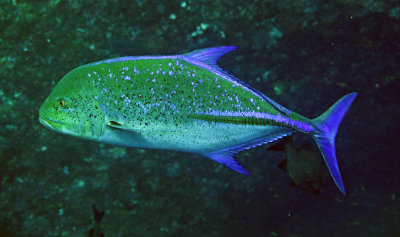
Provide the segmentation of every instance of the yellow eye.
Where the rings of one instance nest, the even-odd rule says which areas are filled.
[[[59,100],[58,104],[62,107],[66,106],[65,105],[65,102],[63,100]]]

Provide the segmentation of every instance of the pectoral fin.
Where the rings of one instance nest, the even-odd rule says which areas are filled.
[[[140,133],[144,131],[143,129],[135,129],[135,128],[124,125],[122,122],[118,122],[114,120],[111,120],[106,123],[106,126],[112,129],[117,129],[123,131],[129,132]],[[146,129],[145,131],[153,133],[168,135],[181,133],[180,131],[176,131],[174,130],[170,131],[166,130]]]
[[[123,125],[121,123],[111,120],[110,122],[109,120],[106,124],[108,127],[113,128],[119,129],[123,129]]]

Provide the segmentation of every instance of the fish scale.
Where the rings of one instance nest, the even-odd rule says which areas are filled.
[[[232,157],[238,152],[257,146],[268,143],[295,132],[310,133],[320,149],[337,186],[344,193],[344,187],[337,164],[334,143],[337,129],[343,117],[356,95],[352,93],[344,97],[318,118],[310,120],[283,107],[266,96],[218,67],[216,63],[221,56],[237,48],[224,46],[197,50],[184,55],[123,57],[105,60],[81,66],[71,71],[61,79],[39,110],[39,121],[45,126],[55,131],[91,140],[122,146],[174,150],[201,154],[245,175],[247,171]]]
[[[156,110],[158,115],[167,108],[172,108],[167,116],[181,114],[186,117],[185,113],[189,114],[194,113],[199,114],[211,111],[225,111],[248,112],[261,111],[276,115],[278,111],[272,108],[265,100],[238,86],[209,71],[195,66],[181,60],[162,59],[160,60],[152,59],[134,60],[128,60],[108,62],[107,69],[101,64],[87,65],[96,77],[92,80],[92,84],[87,87],[98,89],[103,98],[101,102],[113,106],[114,102],[114,108],[125,112],[127,110],[131,111],[133,105],[137,106],[135,113],[138,117]],[[246,100],[241,100],[245,97],[250,97]]]

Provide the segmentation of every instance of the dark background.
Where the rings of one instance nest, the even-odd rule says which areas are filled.
[[[398,156],[400,123],[400,6],[398,1],[348,0],[324,1],[312,0],[290,1],[116,1],[0,1],[0,236],[85,236],[93,225],[92,202],[106,212],[101,226],[106,236],[400,236],[400,177]],[[355,91],[359,93],[340,127],[336,141],[339,164],[348,194],[344,197],[335,186],[325,165],[320,158],[324,179],[321,193],[316,196],[290,186],[289,176],[277,167],[283,155],[260,147],[240,153],[237,158],[250,173],[250,177],[241,175],[198,155],[168,151],[120,148],[77,139],[52,132],[38,123],[38,108],[61,77],[77,66],[102,59],[130,55],[151,55],[180,54],[201,48],[222,45],[236,45],[239,49],[218,61],[221,67],[288,108],[310,118],[318,116],[343,95]]]

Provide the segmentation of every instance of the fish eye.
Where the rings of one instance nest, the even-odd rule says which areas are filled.
[[[58,102],[61,107],[64,107],[65,103],[63,100],[59,100],[59,102]]]

